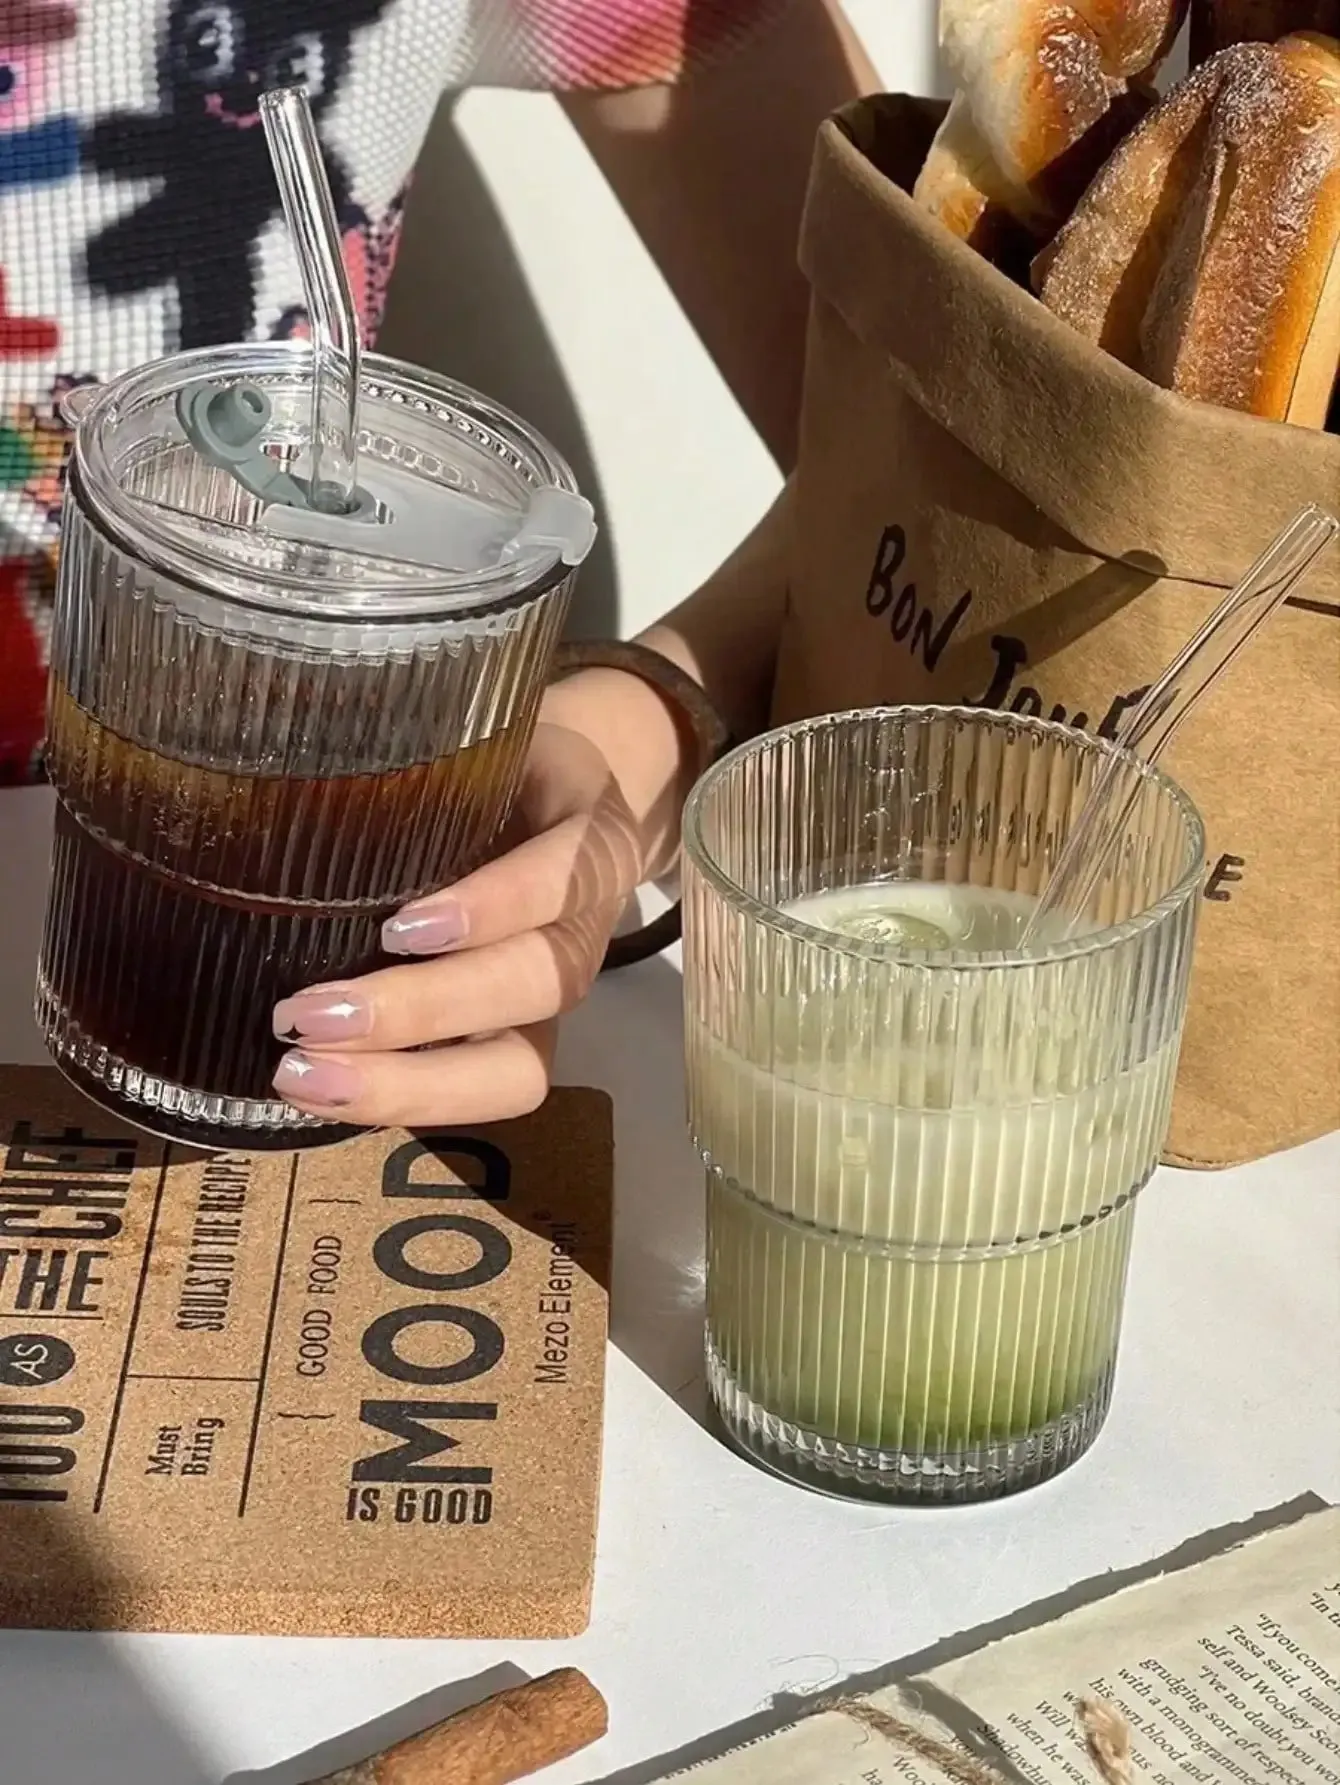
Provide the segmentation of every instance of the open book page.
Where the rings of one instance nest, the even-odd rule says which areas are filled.
[[[902,1684],[815,1714],[764,1740],[680,1775],[691,1785],[953,1785],[952,1777],[861,1717],[867,1706],[942,1739],[955,1739],[1006,1785],[1094,1785],[1095,1778],[1073,1724],[1076,1697],[1098,1693],[1125,1714],[1133,1736],[1133,1777],[1143,1785],[1340,1785],[1340,1510],[1326,1510],[1186,1569],[1126,1588],[1040,1627],[1020,1632]]]

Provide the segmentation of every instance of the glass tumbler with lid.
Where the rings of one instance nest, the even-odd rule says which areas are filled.
[[[288,1147],[334,1139],[345,1131],[286,1105],[270,1084],[282,1048],[270,1030],[273,1004],[303,987],[362,973],[383,962],[379,927],[398,907],[467,873],[491,852],[514,798],[578,565],[595,535],[590,512],[560,455],[520,419],[453,382],[374,355],[362,360],[359,513],[328,517],[254,493],[297,467],[311,414],[310,356],[298,342],[216,349],[151,364],[80,397],[65,512],[51,655],[47,764],[58,798],[52,872],[37,991],[37,1016],[55,1061],[94,1100],[165,1136],[213,1147]],[[241,390],[252,407],[244,445],[223,409],[208,451],[190,422],[202,403]]]

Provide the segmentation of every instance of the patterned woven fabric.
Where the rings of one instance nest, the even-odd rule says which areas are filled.
[[[453,77],[454,85],[474,80],[484,84],[554,88],[614,88],[676,80],[688,71],[744,44],[758,24],[786,0],[629,0],[482,0],[477,30],[472,34],[464,64]]]
[[[288,246],[257,110],[258,91],[284,82],[306,84],[323,145],[367,340],[374,339],[395,254],[406,186],[441,93],[473,83],[552,88],[612,88],[671,80],[738,46],[787,0],[77,0],[0,0],[0,782],[29,779],[39,767],[46,650],[65,438],[57,405],[64,390],[183,348],[302,332],[301,284]]]

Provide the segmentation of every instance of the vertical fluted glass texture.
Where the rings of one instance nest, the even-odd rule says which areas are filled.
[[[684,913],[689,1122],[708,1173],[708,1372],[718,1411],[737,1441],[776,1469],[830,1491],[897,1499],[977,1499],[1054,1475],[1092,1443],[1109,1406],[1136,1198],[1154,1169],[1166,1131],[1184,1013],[1203,856],[1203,831],[1195,810],[1168,777],[1125,758],[1138,798],[1076,941],[1011,948],[1109,745],[1062,726],[975,710],[893,708],[807,720],[741,748],[703,779],[686,810]],[[887,911],[900,913],[903,941],[880,939]]]
[[[67,505],[52,650],[47,763],[58,797],[52,880],[38,982],[38,1017],[57,1062],[92,1094],[166,1134],[215,1145],[287,1144],[322,1127],[278,1098],[269,1084],[281,1050],[270,1028],[275,1000],[388,963],[380,944],[381,922],[403,903],[465,875],[488,855],[513,802],[573,580],[561,567],[532,593],[485,617],[291,626],[288,634],[241,602],[179,586],[108,539],[72,499]]]

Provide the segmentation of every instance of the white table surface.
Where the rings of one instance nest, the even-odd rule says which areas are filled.
[[[0,1634],[0,1775],[5,1785],[218,1785],[233,1772],[265,1768],[266,1785],[294,1785],[305,1776],[277,1764],[427,1694],[509,1665],[532,1675],[568,1662],[584,1668],[609,1698],[613,1729],[603,1745],[545,1775],[546,1785],[597,1780],[764,1708],[774,1693],[815,1688],[895,1658],[1105,1571],[1145,1563],[1187,1538],[1311,1490],[1340,1501],[1340,1136],[1230,1174],[1160,1173],[1142,1200],[1114,1410],[1095,1450],[1066,1476],[1019,1498],[977,1509],[889,1511],[828,1501],[772,1480],[725,1450],[700,1427],[701,1183],[682,1132],[678,973],[663,960],[605,982],[566,1033],[560,1077],[611,1089],[617,1110],[617,1231],[603,1491],[593,1623],[582,1639],[558,1643],[371,1642]],[[42,1061],[28,1009],[51,813],[48,792],[0,793],[0,1060]]]

